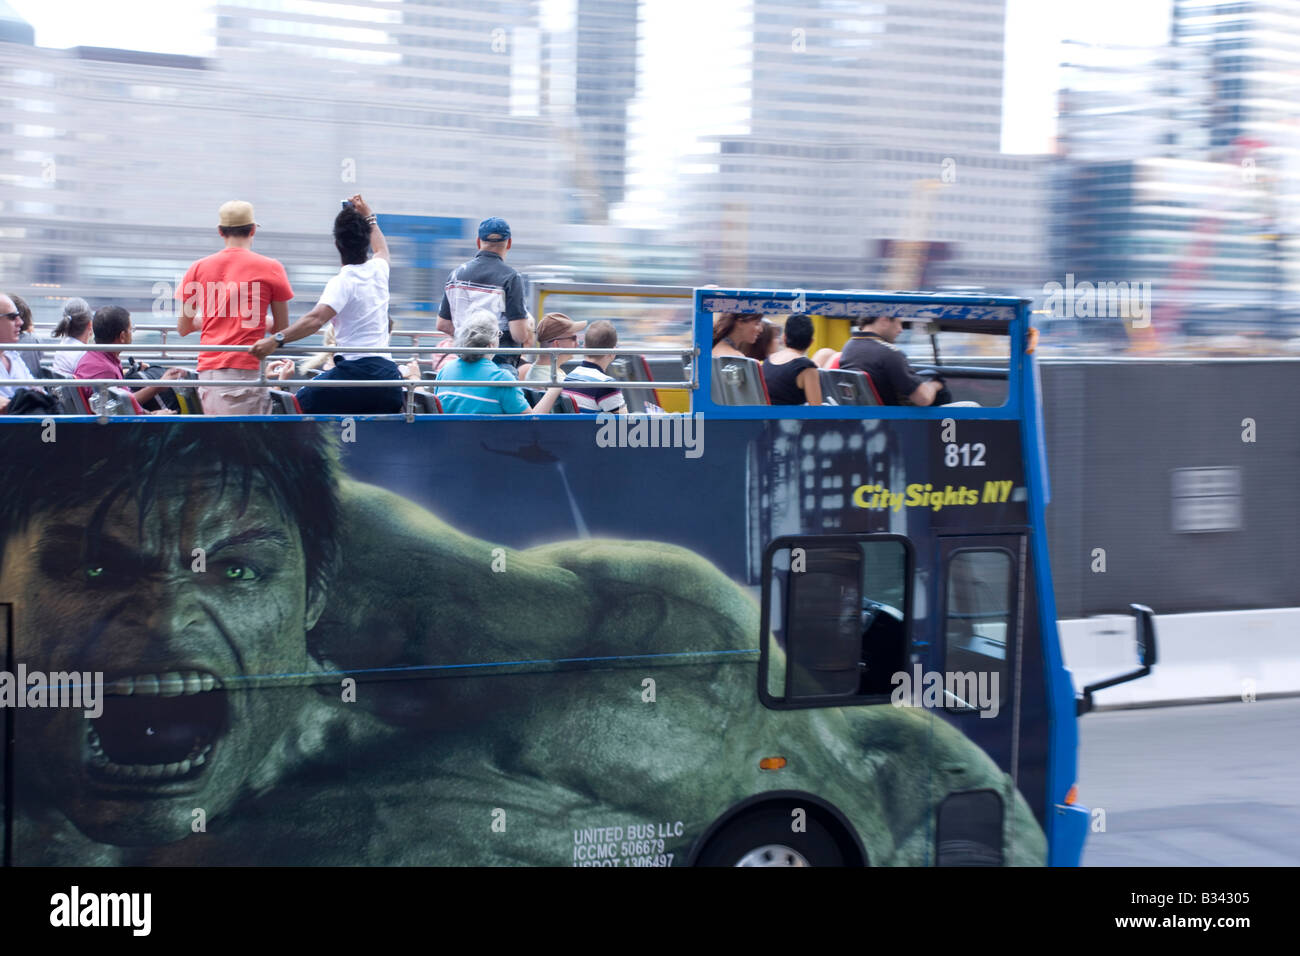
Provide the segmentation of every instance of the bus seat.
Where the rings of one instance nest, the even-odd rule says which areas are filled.
[[[711,398],[718,405],[766,405],[770,403],[760,364],[754,359],[730,356],[715,356],[712,360]]]
[[[136,414],[135,405],[132,394],[129,389],[121,387],[109,387],[105,389],[109,409],[106,413],[110,416],[130,416]],[[99,389],[94,389],[88,403],[84,400],[86,407],[86,414],[100,415],[100,406]]]
[[[644,356],[638,355],[621,355],[615,357],[606,370],[607,374],[620,382],[650,382],[652,378]],[[622,389],[622,393],[626,403],[628,413],[642,414],[647,411],[646,404],[649,390],[641,389]]]
[[[181,414],[192,415],[202,415],[203,411],[196,386],[172,386]],[[192,369],[185,369],[184,380],[197,381],[197,372]]]
[[[679,382],[689,380],[689,370],[681,356],[644,357],[651,381],[670,381]],[[668,412],[679,413],[688,413],[690,404],[689,392],[679,389],[657,389],[654,393],[654,403]]]
[[[65,415],[72,415],[87,414],[88,412],[76,388],[69,386],[58,387],[51,385],[46,387],[58,404],[58,414]],[[48,369],[43,369],[41,377],[55,380],[70,381],[69,377]]]
[[[435,394],[427,391],[418,390],[413,393],[414,410],[418,414],[441,414],[443,410],[440,400]]]
[[[72,414],[85,415],[93,414],[85,398],[78,388],[67,389],[70,396],[70,405],[73,409]]]
[[[572,395],[562,392],[557,398],[552,408],[552,413],[579,413],[576,401]],[[531,406],[535,406],[545,395],[545,390],[529,388],[523,388],[524,393]]]
[[[860,373],[865,377],[876,405],[882,405],[884,404],[876,387],[873,382],[869,373],[864,371]]]
[[[299,415],[303,414],[301,407],[295,395],[288,391],[277,389],[270,389],[270,393],[273,414],[286,415]]]
[[[876,406],[881,404],[867,373],[855,370],[835,369],[826,368],[818,371],[823,394],[831,396],[838,405]]]

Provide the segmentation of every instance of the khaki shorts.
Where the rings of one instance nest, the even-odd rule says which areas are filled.
[[[199,398],[205,415],[269,415],[272,409],[269,391],[267,387],[214,387],[200,385],[198,389]],[[257,381],[259,377],[258,369],[221,368],[198,371],[199,381],[224,380],[246,380]]]

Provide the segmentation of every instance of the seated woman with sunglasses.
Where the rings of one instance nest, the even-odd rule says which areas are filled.
[[[547,313],[537,327],[536,334],[539,347],[550,348],[578,348],[580,344],[579,334],[587,325],[587,321],[575,322],[563,313]],[[547,382],[551,380],[553,366],[551,356],[539,354],[533,362],[519,365],[519,376],[521,380]],[[562,365],[573,358],[573,354],[560,354],[554,358],[554,369],[558,381],[562,381],[567,377]]]
[[[762,330],[762,316],[755,314],[750,315],[738,313],[719,313],[714,320],[712,356],[747,357],[742,350],[745,346],[754,344]]]

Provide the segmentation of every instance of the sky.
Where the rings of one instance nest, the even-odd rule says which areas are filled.
[[[1046,152],[1051,150],[1059,62],[1070,54],[1063,41],[1147,46],[1167,39],[1172,0],[1007,0],[1003,150],[1009,152]],[[125,0],[112,4],[97,0],[7,0],[11,8],[34,26],[39,46],[103,46],[202,56],[212,50],[210,0]],[[710,123],[726,107],[715,100],[701,100],[698,64],[711,58],[683,57],[680,23],[689,18],[694,35],[702,42],[718,36],[743,0],[658,0],[644,5],[646,47],[643,65],[647,79],[663,93],[652,100],[671,104],[671,121],[692,128]],[[572,0],[543,0],[544,20],[561,23]],[[679,69],[682,61],[694,64],[691,72]],[[654,126],[654,116],[642,120]]]

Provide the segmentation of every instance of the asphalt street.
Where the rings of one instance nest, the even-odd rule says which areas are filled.
[[[1101,820],[1095,816],[1083,856],[1084,866],[1300,866],[1300,698],[1282,699],[1098,712],[1080,718],[1079,801],[1087,807],[1104,810],[1104,832],[1096,832]]]

